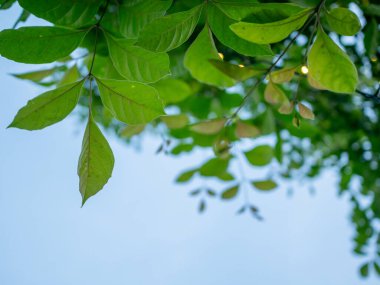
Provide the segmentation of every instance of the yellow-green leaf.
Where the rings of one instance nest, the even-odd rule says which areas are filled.
[[[355,66],[345,52],[336,45],[332,39],[320,28],[319,28],[316,39],[308,55],[308,61],[309,73],[312,79],[314,79],[318,84],[331,91],[338,93],[354,93],[358,83],[358,74]]]
[[[226,122],[226,119],[214,119],[210,120],[198,123],[191,126],[190,129],[194,132],[207,135],[217,134],[218,133],[223,129]]]
[[[274,22],[261,24],[259,23],[239,22],[231,25],[230,27],[235,34],[244,39],[254,43],[263,44],[267,44],[279,42],[289,36],[293,31],[297,30],[302,27],[309,17],[313,10],[314,9],[305,9],[300,12],[294,15],[282,20]]]
[[[185,67],[189,70],[192,76],[199,81],[207,84],[214,85],[222,87],[227,87],[232,86],[236,83],[233,80],[213,66],[209,61],[211,59],[219,59],[218,53],[215,46],[212,36],[211,32],[206,24],[204,29],[200,33],[192,44],[187,51],[185,55],[184,62]]]
[[[277,188],[277,183],[272,180],[264,180],[260,181],[253,181],[252,184],[256,189],[264,191],[269,191],[274,189]]]

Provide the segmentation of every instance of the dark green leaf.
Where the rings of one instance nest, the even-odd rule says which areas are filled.
[[[47,63],[55,61],[68,55],[77,48],[88,31],[89,30],[73,30],[55,27],[24,27],[16,30],[4,30],[0,32],[0,55],[7,58],[18,62],[29,63]]]

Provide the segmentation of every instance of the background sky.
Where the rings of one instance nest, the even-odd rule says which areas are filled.
[[[41,131],[31,132],[6,128],[16,113],[27,101],[45,90],[30,83],[15,79],[7,74],[33,70],[34,66],[19,64],[0,57],[0,285],[72,285],[79,284],[104,285],[132,284],[141,285],[161,284],[170,285],[229,285],[233,284],[336,285],[379,284],[375,278],[364,281],[358,277],[357,270],[362,260],[351,254],[353,230],[349,222],[349,201],[337,198],[334,175],[329,172],[317,182],[314,196],[304,187],[296,187],[293,197],[289,198],[284,187],[272,193],[254,193],[252,197],[265,217],[265,222],[259,222],[248,216],[238,216],[234,214],[239,204],[216,201],[210,204],[205,215],[199,215],[196,210],[198,204],[186,194],[191,187],[181,187],[173,183],[174,178],[183,168],[200,163],[204,157],[198,153],[176,159],[154,154],[160,142],[147,138],[140,153],[128,148],[116,139],[109,138],[116,158],[113,176],[105,189],[80,208],[81,200],[76,169],[84,127],[78,124],[75,117],[71,117],[58,124]],[[0,14],[0,29],[11,27],[19,11],[17,7]]]

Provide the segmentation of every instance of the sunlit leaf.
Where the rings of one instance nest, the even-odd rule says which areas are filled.
[[[315,116],[312,110],[303,104],[302,103],[298,103],[298,107],[299,111],[301,117],[305,119],[314,120],[315,118]]]
[[[256,69],[252,67],[244,67],[246,66],[232,64],[228,62],[219,60],[211,59],[210,61],[212,65],[222,72],[226,75],[235,80],[239,81],[243,81],[249,78],[257,76],[262,74],[266,71],[264,70]]]
[[[337,46],[321,28],[319,28],[317,37],[309,53],[308,59],[309,73],[314,80],[328,90],[338,93],[353,93],[355,90],[358,83],[358,76],[356,68],[346,53]]]
[[[231,25],[230,27],[235,34],[244,39],[251,42],[261,44],[266,44],[279,42],[289,36],[293,31],[297,30],[302,27],[309,17],[313,9],[306,9],[296,14],[283,20],[278,21],[270,23],[265,23],[263,24],[259,23],[239,22]]]
[[[200,33],[192,44],[187,51],[185,55],[184,62],[185,67],[188,69],[193,77],[201,82],[208,84],[222,87],[226,87],[234,85],[234,81],[226,75],[213,66],[209,61],[211,59],[220,59],[213,40],[212,35],[207,25]]]

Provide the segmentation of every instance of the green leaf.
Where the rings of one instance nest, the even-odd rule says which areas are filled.
[[[369,273],[369,265],[370,264],[366,263],[362,265],[359,270],[360,271],[360,275],[363,277],[368,277]]]
[[[107,141],[90,115],[90,117],[83,137],[82,148],[78,164],[78,175],[80,179],[80,192],[82,196],[82,207],[87,199],[100,191],[111,177],[114,164],[114,157],[111,149]]]
[[[7,58],[18,62],[29,63],[47,63],[55,61],[68,55],[77,48],[84,37],[87,34],[88,30],[75,30],[53,27],[25,27],[15,30],[6,29],[0,32],[0,55]]]
[[[199,173],[203,176],[209,177],[213,176],[217,176],[225,173],[227,169],[229,164],[229,160],[227,159],[216,158],[212,158],[201,166],[199,170]]]
[[[268,145],[262,145],[256,147],[250,151],[246,152],[245,151],[245,155],[250,164],[254,165],[255,166],[262,166],[266,165],[270,163],[274,155],[273,148]]]
[[[256,189],[264,191],[269,191],[274,189],[278,186],[277,183],[272,180],[264,180],[260,181],[253,181],[252,184]]]
[[[339,7],[332,10],[326,13],[326,19],[328,24],[332,31],[334,31],[339,34],[348,36],[352,36],[359,32],[361,28],[361,25],[359,20],[355,13],[346,8]]]
[[[147,123],[164,114],[163,105],[158,96],[158,92],[152,87],[141,83],[117,80],[95,78],[97,82],[103,104],[109,109],[115,118],[128,124],[135,125]]]
[[[207,12],[208,22],[212,31],[220,42],[226,46],[229,47],[239,53],[248,56],[258,56],[271,55],[273,54],[269,45],[259,45],[245,40],[239,37],[230,30],[229,26],[237,22],[230,18],[224,13],[216,6],[212,4],[209,4]]]
[[[201,134],[210,135],[216,134],[220,132],[223,129],[226,122],[226,119],[214,119],[206,121],[205,121],[195,124],[190,127],[191,131]]]
[[[245,0],[237,1],[233,1],[232,0],[220,2],[216,0],[214,4],[227,15],[233,20],[240,21],[246,18],[252,19],[257,23],[267,23],[282,20],[291,16],[303,10],[304,8],[300,6],[294,4],[284,3],[260,3],[257,1],[243,1]]]
[[[370,57],[376,56],[376,52],[378,44],[379,39],[378,34],[379,34],[378,25],[377,21],[373,17],[367,24],[364,31],[364,45],[366,50],[366,54]]]
[[[168,55],[164,53],[157,53],[149,51],[140,47],[134,46],[132,41],[128,40],[114,38],[112,35],[106,34],[107,41],[111,59],[117,71],[124,77],[129,80],[147,83],[154,83],[170,73],[169,64],[170,64]]]
[[[264,44],[275,43],[280,41],[288,37],[293,31],[297,30],[302,27],[309,17],[313,9],[306,9],[296,14],[283,20],[277,21],[275,22],[262,24],[258,23],[241,22],[233,24],[230,27],[235,34],[244,39],[251,42],[255,43]]]
[[[175,115],[163,116],[160,118],[167,126],[170,129],[180,129],[188,125],[189,121],[189,119],[187,115],[185,114],[178,114],[180,115]]]
[[[199,81],[207,84],[214,85],[222,87],[227,87],[232,86],[236,83],[230,78],[213,66],[209,61],[211,59],[220,59],[213,40],[211,32],[206,24],[204,29],[200,33],[192,44],[187,51],[185,55],[184,62],[185,67],[189,70],[192,76]]]
[[[247,67],[240,65],[231,64],[231,63],[219,60],[211,59],[210,62],[211,64],[226,75],[233,79],[237,81],[244,81],[247,79],[263,74],[265,70],[256,69],[252,67]]]
[[[169,78],[165,78],[151,85],[152,86],[158,91],[160,98],[164,100],[164,102],[168,104],[181,102],[182,101],[188,97],[193,93],[189,85],[184,81],[179,79]]]
[[[54,67],[52,68],[46,69],[28,72],[26,73],[16,74],[12,74],[12,76],[13,76],[20,79],[29,80],[34,82],[37,83],[48,77],[52,75],[56,72],[62,70],[62,68],[60,67]]]
[[[74,65],[69,69],[68,69],[59,83],[59,87],[60,86],[74,82],[81,78],[81,75],[77,66],[78,65]]]
[[[172,2],[171,0],[143,0],[141,1],[125,1],[120,5],[119,9],[120,29],[122,34],[127,38],[137,38],[139,34],[143,27],[151,22],[155,19],[164,16],[167,9],[171,6]]]
[[[137,44],[138,45],[149,50],[160,52],[166,52],[176,48],[184,43],[192,34],[197,24],[202,11],[203,5],[199,5],[194,8],[187,11],[177,13],[153,20],[152,22],[144,27],[139,36]]]
[[[316,39],[308,55],[308,65],[311,78],[328,90],[338,93],[354,93],[358,83],[358,76],[356,68],[346,53],[338,47],[330,37],[320,28],[319,28]]]
[[[46,92],[31,100],[21,109],[18,112],[12,123],[7,127],[11,127],[29,130],[35,130],[42,129],[48,126],[56,123],[68,116],[75,107],[79,99],[80,93],[84,80],[83,80],[70,84],[68,84],[53,90]]]
[[[36,16],[44,19],[57,25],[61,26],[80,27],[96,23],[95,15],[98,11],[99,7],[105,1],[93,0],[80,0],[82,1],[74,0],[19,0],[19,5]]]
[[[197,173],[198,169],[192,169],[187,171],[186,171],[182,173],[176,178],[176,182],[179,183],[184,183],[190,181],[196,173]]]
[[[227,189],[222,192],[221,197],[224,200],[231,200],[229,199],[235,198],[238,193],[239,189],[239,187],[238,185]]]
[[[1,0],[0,3],[0,10],[3,10],[8,9],[17,1],[15,0]]]

